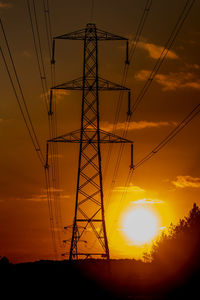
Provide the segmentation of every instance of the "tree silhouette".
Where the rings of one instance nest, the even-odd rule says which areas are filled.
[[[196,268],[200,267],[200,209],[195,202],[192,208],[189,213],[188,216],[180,220],[177,225],[171,224],[167,232],[163,232],[158,240],[153,243],[152,249],[150,254],[145,254],[146,259],[151,259],[153,263],[159,264],[165,266],[169,271],[176,272],[182,270],[187,271]]]
[[[8,258],[4,256],[2,258],[0,255],[0,265],[4,265],[7,264],[5,265],[9,264],[9,262]]]

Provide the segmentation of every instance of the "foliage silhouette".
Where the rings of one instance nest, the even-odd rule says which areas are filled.
[[[9,264],[9,262],[8,258],[4,256],[2,258],[0,255],[0,265],[4,265],[7,264],[5,265]]]
[[[189,213],[188,216],[180,220],[177,225],[171,224],[168,230],[168,232],[164,231],[161,235],[158,240],[154,242],[150,254],[145,254],[144,258],[147,260],[151,260],[154,264],[164,265],[171,272],[180,272],[182,269],[185,272],[190,271],[196,269],[200,266],[200,208],[194,203],[192,208]]]

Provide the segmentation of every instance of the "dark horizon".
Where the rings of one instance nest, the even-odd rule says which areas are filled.
[[[42,260],[62,259],[61,253],[69,253],[76,195],[79,146],[70,144],[59,145],[57,150],[49,150],[50,175],[54,174],[51,168],[54,162],[59,173],[49,184],[48,197],[44,173],[46,145],[46,141],[80,129],[82,95],[80,91],[76,93],[72,90],[72,86],[81,89],[79,81],[70,81],[74,78],[80,78],[83,73],[83,41],[56,41],[55,54],[55,78],[52,78],[52,38],[84,28],[87,23],[96,24],[105,40],[104,32],[111,32],[117,37],[125,37],[124,44],[119,41],[99,42],[98,55],[99,87],[114,89],[122,85],[124,64],[128,65],[128,72],[124,85],[131,90],[131,99],[124,91],[123,98],[116,91],[99,93],[100,127],[102,131],[114,132],[118,137],[124,135],[127,116],[130,116],[126,139],[134,142],[133,158],[131,163],[130,156],[131,149],[125,146],[122,156],[119,144],[111,149],[108,145],[101,144],[102,179],[103,185],[105,222],[102,229],[107,232],[107,241],[104,246],[107,254],[109,245],[110,258],[128,258],[141,259],[144,251],[150,247],[150,242],[172,223],[176,224],[180,218],[186,215],[194,202],[200,205],[199,194],[200,185],[199,166],[200,143],[197,137],[199,118],[195,118],[163,148],[167,137],[189,113],[194,107],[198,107],[200,86],[199,75],[200,66],[199,51],[200,46],[199,2],[178,0],[165,3],[157,1],[104,1],[82,1],[78,0],[68,3],[62,0],[57,4],[55,0],[37,2],[8,0],[0,2],[1,22],[0,44],[8,66],[1,55],[1,81],[0,126],[2,146],[0,162],[2,169],[0,180],[0,234],[1,238],[0,255],[5,256],[13,263]],[[57,118],[52,119],[54,126],[50,137],[48,123],[55,107],[55,102],[50,106],[52,86],[58,86],[63,83],[67,83],[70,90],[56,90],[56,106]],[[92,253],[88,240],[96,248],[96,241],[89,237],[92,231],[87,227],[86,237],[81,239],[81,251]],[[142,219],[150,215],[150,222],[144,231],[141,223],[127,222],[135,213]],[[95,174],[84,174],[86,183],[90,175],[90,191],[82,191],[87,195],[94,194]],[[11,86],[6,66],[10,69],[21,104],[20,108]],[[145,13],[145,21],[135,49],[133,43],[139,23]],[[168,50],[155,77],[150,76],[164,50]],[[101,229],[96,218],[94,231],[101,242]],[[126,39],[130,40],[129,49],[133,50],[132,55],[127,55]],[[181,13],[185,16],[180,24],[180,28],[175,26]],[[7,46],[8,42],[15,67],[14,71]],[[141,239],[133,233],[132,226],[137,227]],[[129,165],[138,166],[130,176]],[[173,36],[175,27],[177,31],[170,45],[166,42]],[[151,83],[140,102],[146,84]],[[164,144],[159,148],[155,147],[164,139]],[[24,124],[21,108],[28,125]],[[129,108],[137,108],[132,115]],[[99,204],[98,199],[94,198],[93,203]],[[152,224],[152,231],[145,235]],[[87,226],[91,221],[89,216]],[[17,70],[18,77],[14,78]]]

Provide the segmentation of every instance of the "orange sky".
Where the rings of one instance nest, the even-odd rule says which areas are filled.
[[[38,160],[25,127],[4,66],[0,57],[1,100],[0,105],[1,166],[0,185],[0,256],[6,256],[14,262],[54,258],[49,223],[48,207],[45,188],[44,173]],[[138,257],[137,247],[119,246],[122,242],[120,235],[120,216],[129,207],[141,205],[152,209],[160,216],[160,227],[168,226],[172,222],[176,222],[187,214],[194,202],[200,205],[199,194],[200,184],[199,163],[200,145],[198,134],[200,120],[198,115],[186,128],[159,153],[135,171],[126,195],[122,202],[122,191],[128,174],[130,162],[130,148],[125,146],[117,178],[110,192],[113,173],[119,146],[113,147],[113,154],[104,183],[106,218],[110,245],[111,257]],[[200,82],[200,41],[199,2],[196,2],[191,12],[159,72],[131,120],[127,138],[135,141],[134,162],[138,161],[151,151],[192,109],[199,102]],[[0,11],[20,79],[35,128],[44,153],[48,137],[48,125],[33,45],[32,35],[25,1],[5,0],[0,2]],[[162,50],[179,15],[185,1],[179,0],[161,1],[153,0],[151,9],[130,68],[126,84],[132,91],[134,98],[138,95]],[[146,1],[127,1],[102,0],[95,2],[94,21],[101,29],[133,39]],[[63,226],[72,225],[76,184],[78,153],[78,146],[66,144],[59,147],[61,207]],[[49,0],[52,19],[52,30],[55,37],[84,27],[90,20],[91,1],[74,0],[69,3],[63,0]],[[66,41],[58,41],[56,48],[56,84],[63,83],[82,75],[82,46],[80,42]],[[68,92],[57,96],[58,136],[80,128],[81,92]],[[120,42],[111,42],[100,45],[99,70],[101,76],[117,83],[121,83],[125,52],[124,44]],[[101,127],[105,130],[112,130],[118,96],[117,92],[100,94]],[[50,87],[50,72],[42,6],[36,4],[49,86]],[[121,135],[126,116],[127,101],[125,96],[124,98],[116,134]],[[108,146],[102,146],[103,171],[104,170]],[[113,240],[111,231],[113,220],[118,240]],[[64,248],[58,247],[59,259],[61,253],[68,251]],[[68,238],[70,233],[61,233],[62,240]],[[0,34],[0,45],[5,48]]]

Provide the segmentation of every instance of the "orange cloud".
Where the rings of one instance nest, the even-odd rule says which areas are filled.
[[[147,51],[150,57],[154,59],[158,59],[160,56],[164,48],[163,46],[156,45],[151,43],[143,42],[139,42],[138,45],[138,47]],[[176,53],[170,50],[169,49],[167,56],[168,59],[177,59],[179,58]]]
[[[41,194],[34,195],[31,197],[26,199],[29,201],[38,202],[45,201],[49,200],[47,198],[47,191],[45,190],[43,190]],[[56,189],[52,187],[50,187],[49,192],[59,194],[59,198],[62,199],[67,199],[71,197],[68,195],[64,195],[62,194],[63,190],[61,189]]]
[[[191,88],[195,89],[200,90],[200,81],[199,76],[198,78],[196,74],[189,72],[179,72],[175,73],[163,74],[158,74],[156,75],[154,80],[163,87],[163,91],[175,90],[178,89]],[[135,78],[140,81],[146,81],[149,77],[151,73],[150,71],[146,70],[142,70],[136,74]]]
[[[172,181],[172,182],[176,187],[181,188],[191,187],[194,188],[200,188],[200,178],[196,177],[195,179],[195,177],[187,176],[177,176],[175,181]]]
[[[7,3],[0,1],[0,8],[10,8],[13,6],[9,3]]]
[[[174,126],[177,124],[174,122],[164,122],[164,121],[159,122],[143,121],[139,121],[137,122],[133,121],[129,123],[129,126],[128,130],[139,130],[149,128],[156,128],[164,126]],[[101,123],[101,129],[107,131],[112,131],[113,129],[113,124],[110,123],[106,121]],[[120,122],[122,123],[118,123],[116,127],[116,130],[122,130],[126,128],[126,122]]]
[[[65,156],[61,154],[49,154],[49,158],[61,158]]]
[[[57,98],[56,99],[56,100],[60,100],[64,97],[70,95],[70,91],[66,90],[56,89],[54,90],[53,91],[53,97]],[[47,98],[45,97],[49,98],[50,94],[50,89],[47,93],[39,95],[42,97],[40,98]]]
[[[113,191],[114,192],[125,192],[123,191],[130,192],[137,192],[142,193],[140,192],[145,192],[145,190],[138,186],[134,186],[131,182],[130,185],[128,187],[120,186],[114,188]]]
[[[164,203],[164,201],[157,199],[149,199],[143,198],[145,199],[141,199],[133,201],[131,202],[134,204],[159,204]]]

